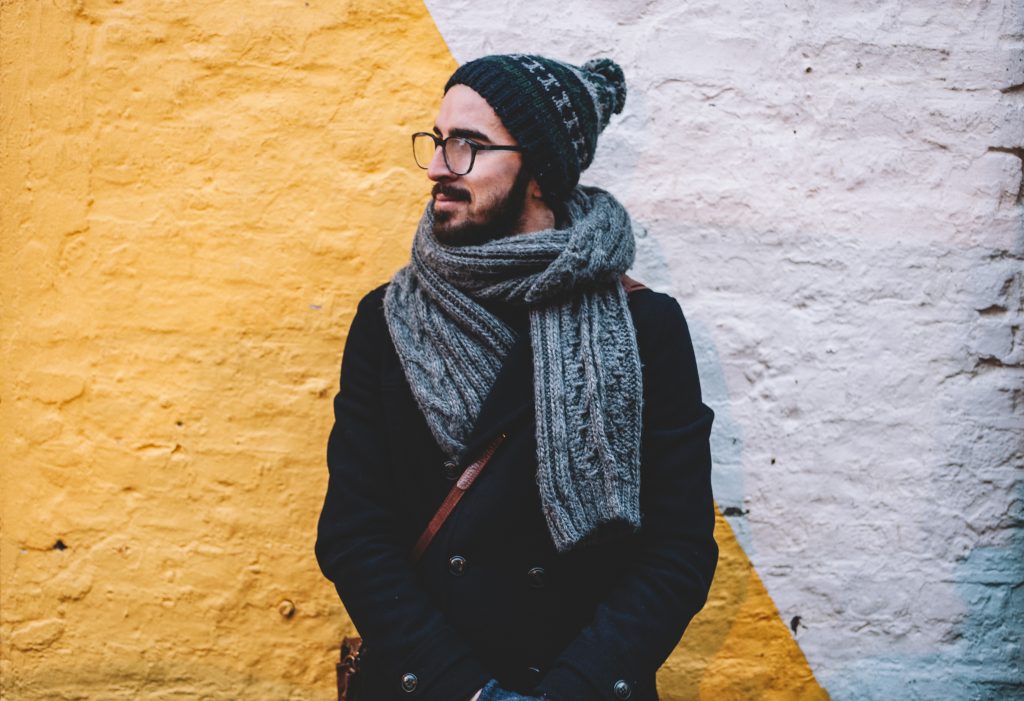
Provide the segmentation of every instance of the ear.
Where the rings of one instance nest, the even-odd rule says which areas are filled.
[[[536,178],[532,177],[527,183],[522,221],[524,226],[523,231],[536,231],[549,228],[553,228],[556,224],[556,216],[545,200]]]
[[[527,191],[526,193],[528,201],[538,201],[542,203],[544,200],[542,191],[535,177],[531,177],[527,185]]]

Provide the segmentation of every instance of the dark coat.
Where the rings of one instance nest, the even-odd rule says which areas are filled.
[[[702,402],[691,340],[679,304],[669,296],[644,289],[631,293],[630,302],[643,368],[644,398],[641,487],[642,530],[558,555],[543,519],[537,486],[531,351],[527,329],[521,333],[485,402],[472,435],[466,464],[501,431],[509,436],[416,565],[409,561],[413,544],[452,486],[454,476],[414,400],[383,318],[384,285],[362,298],[347,338],[327,455],[330,475],[315,551],[323,572],[334,584],[367,649],[361,674],[360,701],[400,699],[464,701],[493,677],[508,688],[561,701],[603,699],[656,700],[655,674],[706,599],[717,560],[710,475],[709,435],[713,414]]]

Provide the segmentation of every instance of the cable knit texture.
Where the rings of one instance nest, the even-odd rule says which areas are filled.
[[[635,243],[627,211],[608,192],[580,186],[569,197],[567,227],[505,237],[476,246],[447,246],[435,239],[430,206],[420,221],[413,243],[411,261],[394,276],[385,294],[385,314],[392,339],[415,398],[441,449],[461,462],[480,408],[516,338],[515,331],[478,302],[492,300],[527,307],[533,358],[538,472],[537,481],[547,524],[555,547],[563,552],[595,535],[602,524],[624,524],[635,531],[640,526],[639,477],[642,382],[636,336],[620,277],[634,261]]]

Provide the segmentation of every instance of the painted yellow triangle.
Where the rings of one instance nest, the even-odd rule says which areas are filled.
[[[719,563],[706,606],[691,623],[682,641],[659,672],[658,687],[662,701],[740,701],[761,700],[825,701],[830,697],[818,684],[804,656],[791,635],[753,566],[739,544],[730,526],[716,509],[715,537],[720,547]]]

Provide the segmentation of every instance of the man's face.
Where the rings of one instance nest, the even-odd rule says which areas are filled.
[[[455,175],[446,167],[442,153],[438,147],[427,171],[428,177],[434,182],[432,207],[435,234],[441,242],[452,245],[473,245],[521,232],[529,174],[523,167],[522,154],[514,151],[478,151],[471,171],[464,175]],[[482,145],[517,145],[490,105],[475,91],[464,85],[454,85],[443,98],[433,131],[442,139],[452,135],[466,138]]]

